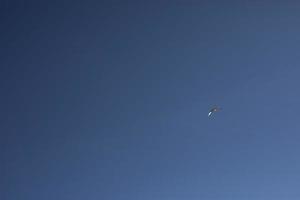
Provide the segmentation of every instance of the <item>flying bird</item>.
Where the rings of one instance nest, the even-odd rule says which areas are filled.
[[[217,112],[221,110],[221,108],[217,106],[214,107],[209,111],[208,116],[209,118],[213,113]]]

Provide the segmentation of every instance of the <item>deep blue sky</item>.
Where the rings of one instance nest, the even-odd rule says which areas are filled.
[[[72,1],[62,0],[45,2],[37,1],[0,1],[0,52],[1,120],[0,141],[1,159],[0,198],[6,200],[84,200],[200,200],[296,200],[300,199],[300,104],[300,3],[293,1],[196,1],[157,1],[122,3],[118,1]],[[216,103],[224,109],[211,118],[207,118],[208,111]]]

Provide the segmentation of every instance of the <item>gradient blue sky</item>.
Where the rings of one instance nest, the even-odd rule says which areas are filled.
[[[300,200],[300,194],[300,78],[300,3],[293,1],[156,1],[126,3],[122,1],[60,1],[0,1],[0,52],[1,120],[0,141],[1,159],[0,198],[6,200],[84,200],[242,200]],[[211,118],[207,118],[208,111],[216,103],[224,109]]]

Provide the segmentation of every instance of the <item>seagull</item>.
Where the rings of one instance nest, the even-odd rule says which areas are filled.
[[[221,108],[217,106],[214,107],[209,111],[208,116],[209,117],[215,112],[217,112],[221,110]]]

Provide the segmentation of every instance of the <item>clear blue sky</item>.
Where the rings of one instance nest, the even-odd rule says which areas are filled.
[[[0,54],[1,117],[0,136],[0,163],[0,200],[84,200],[242,200],[300,200],[300,194],[300,88],[300,3],[293,1],[156,1],[126,3],[122,1],[60,1],[0,1]],[[211,118],[207,117],[208,110],[216,103],[224,109]]]

